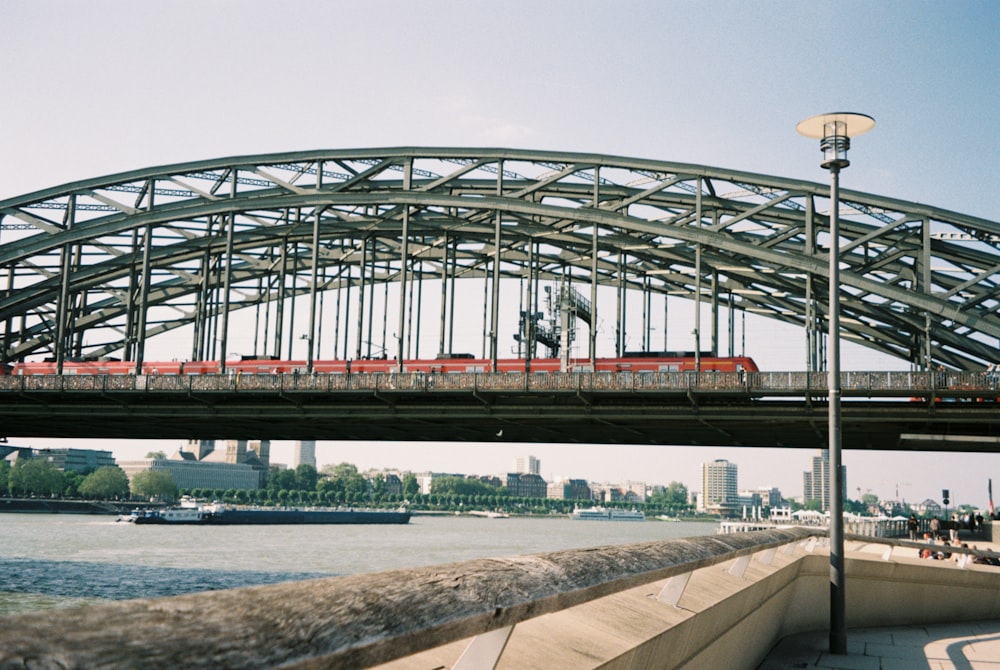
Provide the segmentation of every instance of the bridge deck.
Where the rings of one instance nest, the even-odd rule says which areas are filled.
[[[608,375],[579,373],[551,375],[500,374],[252,375],[109,375],[0,377],[0,424],[8,436],[184,439],[223,434],[235,439],[310,439],[380,441],[587,443],[786,447],[814,448],[826,445],[827,412],[825,381],[820,373],[793,373]],[[844,372],[843,443],[847,449],[994,451],[1000,444],[996,380],[978,373],[938,380],[934,374],[914,372]]]

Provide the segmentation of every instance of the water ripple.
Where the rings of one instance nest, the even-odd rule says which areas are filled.
[[[323,573],[293,572],[271,572],[146,566],[78,561],[59,561],[18,558],[0,558],[0,591],[4,592],[76,598],[92,598],[110,600],[172,596],[201,591],[218,590],[331,576]]]

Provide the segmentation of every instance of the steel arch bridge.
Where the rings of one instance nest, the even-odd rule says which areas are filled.
[[[142,169],[68,184],[0,201],[0,363],[36,358],[117,357],[142,363],[147,340],[182,327],[193,327],[190,357],[225,362],[230,313],[263,305],[274,306],[274,351],[290,338],[283,309],[295,299],[308,306],[308,356],[311,364],[317,332],[317,295],[356,290],[357,316],[356,355],[360,357],[365,300],[373,304],[376,284],[398,285],[396,350],[402,354],[413,334],[414,284],[439,279],[443,295],[451,291],[449,314],[441,297],[440,351],[447,351],[445,320],[454,325],[454,280],[480,278],[490,312],[484,342],[495,362],[498,351],[500,281],[526,280],[528,314],[538,302],[538,281],[572,283],[591,323],[600,309],[619,324],[615,347],[622,353],[622,306],[628,293],[688,298],[712,308],[711,350],[718,351],[718,309],[754,313],[802,327],[807,341],[807,368],[821,369],[828,275],[828,185],[697,165],[603,155],[485,148],[378,148],[300,152],[224,158]],[[999,339],[1000,223],[920,204],[845,189],[841,193],[841,336],[919,366],[975,370],[994,360]],[[531,323],[523,330],[529,353],[547,334]],[[615,309],[597,305],[598,287],[617,296]],[[589,354],[596,356],[595,328],[590,328]]]

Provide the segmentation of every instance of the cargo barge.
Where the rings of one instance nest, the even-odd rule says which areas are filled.
[[[407,510],[329,509],[294,509],[234,508],[218,503],[202,504],[183,501],[179,506],[155,510],[137,510],[120,520],[140,525],[282,525],[305,524],[407,524],[412,514]]]

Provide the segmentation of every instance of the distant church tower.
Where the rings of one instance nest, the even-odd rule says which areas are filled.
[[[315,440],[303,440],[298,442],[295,448],[293,458],[293,468],[303,464],[312,466],[314,469],[316,465],[315,448],[316,444]]]
[[[185,450],[194,454],[194,459],[200,461],[214,451],[215,447],[214,440],[198,439],[190,439]]]

